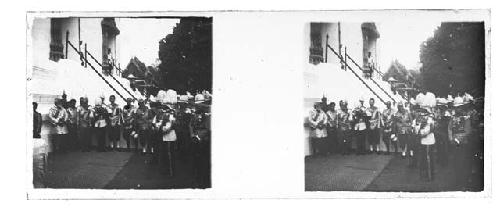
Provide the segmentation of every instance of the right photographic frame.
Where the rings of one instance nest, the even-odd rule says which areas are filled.
[[[305,191],[359,191],[382,192],[443,192],[456,191],[479,192],[485,190],[485,148],[484,138],[485,90],[486,73],[489,68],[487,55],[489,27],[485,21],[451,21],[432,16],[422,16],[412,22],[396,18],[383,20],[354,22],[316,21],[306,23],[304,34],[304,97],[303,102]]]

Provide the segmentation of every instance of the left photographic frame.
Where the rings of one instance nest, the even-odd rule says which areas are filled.
[[[28,135],[32,135],[32,140],[28,140],[28,158],[33,160],[32,175],[32,188],[39,189],[201,189],[211,188],[211,139],[212,69],[212,17],[192,16],[127,16],[109,16],[105,14],[93,13],[89,16],[79,14],[28,12],[27,41],[27,103],[34,108],[28,110],[27,118],[33,117],[33,122],[27,127]]]

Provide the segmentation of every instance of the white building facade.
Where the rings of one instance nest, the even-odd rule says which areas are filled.
[[[114,65],[119,66],[114,60],[119,60],[118,56],[120,47],[119,28],[119,19],[111,18],[93,18],[54,17],[50,18],[34,18],[27,28],[32,37],[28,42],[28,64],[29,68],[27,73],[28,81],[28,101],[38,102],[38,111],[43,115],[42,137],[50,146],[51,127],[47,120],[47,113],[54,104],[54,99],[62,96],[63,92],[67,95],[67,100],[76,99],[78,104],[80,97],[88,97],[90,105],[94,104],[94,99],[104,95],[107,99],[111,95],[116,95],[117,103],[124,105],[124,98],[134,98],[133,92],[127,79],[121,77],[116,69],[111,70],[111,75],[104,74],[101,65],[106,59],[113,60]]]
[[[304,60],[305,64],[304,79],[304,114],[306,119],[315,102],[320,102],[322,97],[326,97],[329,102],[336,102],[336,109],[339,109],[338,102],[345,99],[348,103],[348,107],[352,109],[358,105],[360,99],[364,99],[366,107],[368,104],[368,100],[373,97],[376,101],[376,105],[380,108],[384,108],[384,102],[391,101],[391,102],[398,101],[390,90],[390,84],[382,80],[379,72],[373,71],[372,76],[365,76],[370,62],[377,69],[380,52],[377,46],[377,40],[380,36],[377,30],[375,23],[311,23],[306,26],[306,34],[305,39],[304,54],[307,54]],[[309,128],[305,124],[305,155],[309,155],[311,151],[309,133]]]

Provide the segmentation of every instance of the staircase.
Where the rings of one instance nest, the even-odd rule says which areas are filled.
[[[399,100],[390,90],[390,84],[380,79],[374,79],[374,77],[367,77],[369,78],[364,77],[363,72],[364,69],[344,50],[344,54],[339,53],[333,48],[330,45],[326,44],[327,48],[331,50],[340,61],[346,70],[352,73],[356,77],[358,81],[362,83],[364,87],[370,91],[370,94],[374,96],[380,103],[391,102],[396,102]],[[378,70],[377,73],[381,74]],[[378,105],[383,105],[382,103]]]
[[[87,45],[85,42],[85,50],[81,52],[69,41],[67,36],[66,43],[67,47],[69,47],[80,56],[81,64],[80,62],[80,67],[84,74],[93,74],[97,75],[100,81],[95,83],[95,81],[90,84],[86,84],[82,91],[81,95],[89,97],[89,100],[92,100],[91,96],[96,97],[103,95],[107,98],[109,95],[113,94],[118,97],[117,99],[117,103],[124,105],[126,101],[129,98],[137,100],[139,96],[135,96],[133,90],[131,90],[129,81],[125,78],[117,77],[111,74],[107,75],[102,72],[102,65],[87,49]],[[96,91],[101,93],[96,96]],[[116,66],[112,66],[118,70],[120,70]],[[66,75],[71,78],[73,76]],[[75,69],[75,66],[70,67]],[[69,86],[68,89],[72,89]],[[80,77],[83,75],[79,75]]]

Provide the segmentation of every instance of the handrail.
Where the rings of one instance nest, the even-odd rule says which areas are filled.
[[[383,73],[381,71],[374,67],[374,69],[381,77],[382,78],[383,77]]]
[[[93,65],[89,63],[87,59],[84,58],[82,53],[78,52],[78,49],[68,40],[67,39],[66,44],[67,44],[75,50],[79,55],[81,59],[84,59],[86,64],[92,68],[95,72],[110,88],[119,96],[125,101],[126,101],[126,98],[123,97],[107,80],[96,70]]]
[[[374,79],[370,77],[370,80],[381,90],[394,102],[396,102],[396,100],[379,85]],[[352,59],[352,57],[345,52],[345,56],[353,63],[362,71],[363,71],[363,69],[356,61]]]
[[[374,68],[381,76],[382,74],[382,72],[379,72],[381,71],[376,68]],[[408,101],[408,97],[402,96],[401,97],[406,101]],[[405,85],[406,87],[406,82]]]
[[[346,61],[342,59],[340,55],[329,45],[327,43],[327,48],[329,48],[345,65],[356,77],[357,78],[378,98],[381,102],[385,102],[384,101],[369,85],[349,66]]]
[[[112,74],[108,75],[111,76],[115,82],[116,82],[135,100],[137,100],[135,96],[128,91],[129,90],[125,88],[123,84],[116,79]],[[90,53],[91,52],[85,51],[91,58],[92,59],[102,68],[102,64]]]

